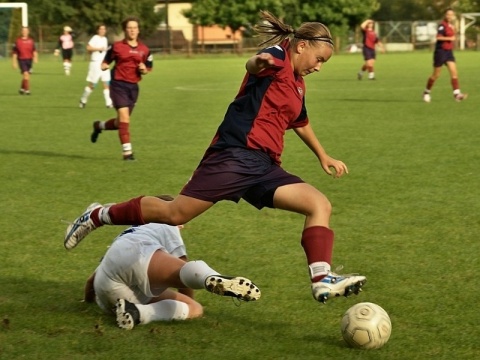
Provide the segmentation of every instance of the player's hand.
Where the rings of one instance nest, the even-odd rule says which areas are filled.
[[[102,63],[101,66],[101,70],[104,71],[109,69],[109,65],[105,63]]]
[[[144,63],[140,63],[138,66],[138,68],[141,74],[146,74],[148,71],[146,65]]]
[[[262,54],[258,54],[256,60],[255,59],[256,65],[260,68],[267,68],[274,65],[274,59],[272,55],[268,53],[260,53]]]
[[[323,169],[327,174],[336,177],[334,178],[338,178],[346,174],[348,174],[348,169],[345,163],[339,160],[334,159],[328,156],[321,160],[321,164]],[[332,170],[333,168],[334,172]]]

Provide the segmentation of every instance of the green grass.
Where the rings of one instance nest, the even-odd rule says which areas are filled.
[[[70,78],[63,75],[60,61],[46,56],[34,67],[31,97],[17,95],[21,75],[10,68],[10,60],[0,60],[2,86],[0,91],[2,140],[0,146],[1,179],[0,286],[0,359],[220,359],[479,359],[478,263],[480,223],[478,134],[480,129],[478,110],[480,88],[477,52],[456,52],[462,90],[470,94],[466,102],[454,103],[446,69],[434,87],[431,105],[421,102],[421,93],[431,72],[431,52],[379,55],[376,68],[377,81],[356,81],[356,73],[362,63],[361,55],[335,55],[318,74],[307,77],[307,104],[311,122],[329,154],[346,162],[351,174],[335,181],[324,174],[313,156],[292,132],[287,134],[283,165],[289,171],[299,175],[326,194],[334,206],[331,224],[336,233],[334,267],[343,264],[346,272],[359,272],[369,277],[363,293],[357,297],[333,299],[323,306],[312,299],[300,237],[304,218],[298,215],[267,209],[259,212],[245,203],[222,202],[187,225],[183,232],[190,259],[202,259],[222,273],[247,275],[262,288],[262,300],[237,306],[234,302],[199,291],[196,298],[205,306],[205,318],[185,322],[156,323],[138,327],[130,332],[117,329],[114,321],[94,306],[81,302],[84,283],[120,227],[106,227],[91,234],[79,247],[69,253],[63,248],[64,220],[73,220],[90,202],[122,201],[141,194],[177,193],[194,170],[238,88],[248,53],[241,57],[156,58],[155,70],[142,81],[140,98],[132,117],[131,136],[138,162],[123,163],[117,133],[103,133],[95,145],[89,141],[92,120],[113,117],[114,111],[104,108],[100,87],[91,96],[86,110],[76,107],[84,86],[88,63],[76,58]],[[339,330],[341,316],[348,307],[363,300],[377,303],[389,312],[394,328],[387,346],[377,351],[360,351],[346,347]]]

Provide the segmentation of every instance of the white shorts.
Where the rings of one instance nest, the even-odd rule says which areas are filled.
[[[94,287],[98,306],[108,313],[111,313],[117,299],[125,299],[133,303],[142,304],[148,304],[152,298],[162,293],[166,289],[155,289],[155,294],[152,293],[148,277],[148,268],[151,258],[155,251],[162,250],[161,245],[155,241],[140,240],[134,238],[124,237],[119,237],[108,250],[105,256],[96,270],[94,282]]]
[[[86,81],[91,83],[93,84],[97,84],[100,80],[105,83],[106,82],[110,82],[111,78],[111,74],[109,69],[105,70],[101,70],[101,62],[93,61],[92,60],[89,64],[89,68],[87,76]]]

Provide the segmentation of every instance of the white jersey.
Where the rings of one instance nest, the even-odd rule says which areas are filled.
[[[91,52],[91,61],[97,62],[101,62],[103,60],[107,50],[108,46],[108,41],[106,37],[104,36],[94,35],[87,44],[91,46],[91,47],[96,48],[101,48],[105,50],[99,51],[95,51]]]
[[[115,239],[97,268],[94,282],[94,286],[97,297],[97,304],[108,312],[119,297],[135,303],[146,304],[154,297],[161,293],[166,289],[151,289],[147,273],[150,260],[155,251],[160,250],[177,257],[186,256],[186,249],[178,227],[161,224],[150,223],[145,225],[128,228]]]

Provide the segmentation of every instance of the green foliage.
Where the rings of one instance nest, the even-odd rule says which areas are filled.
[[[63,248],[64,222],[73,220],[90,202],[122,201],[141,194],[177,193],[191,175],[213,135],[244,74],[245,60],[250,56],[214,56],[198,58],[156,57],[154,71],[142,80],[140,98],[132,115],[131,135],[138,162],[123,163],[117,133],[104,131],[95,145],[89,142],[92,120],[112,118],[114,112],[105,108],[100,86],[95,89],[85,109],[76,107],[85,84],[88,62],[75,57],[72,76],[64,77],[61,61],[45,54],[33,68],[31,97],[16,94],[21,78],[8,61],[0,61],[2,80],[2,142],[0,146],[1,179],[0,208],[2,223],[0,242],[0,359],[288,359],[444,359],[467,360],[479,358],[478,264],[480,223],[480,186],[478,139],[478,108],[480,89],[477,52],[456,52],[462,90],[471,94],[465,102],[455,103],[446,70],[435,84],[430,105],[421,102],[421,94],[431,70],[431,52],[379,54],[376,64],[377,81],[357,81],[356,74],[363,62],[360,54],[335,55],[318,74],[307,76],[306,102],[313,127],[329,154],[346,162],[350,174],[338,180],[325,176],[317,161],[292,132],[287,132],[282,166],[324,192],[333,204],[332,226],[336,235],[334,267],[343,263],[346,272],[360,272],[369,278],[361,295],[329,300],[325,306],[315,302],[311,296],[304,254],[299,243],[304,217],[272,209],[257,210],[245,203],[221,202],[185,226],[183,234],[191,259],[203,259],[221,273],[248,276],[263,289],[259,302],[239,304],[198,290],[196,297],[205,307],[205,317],[188,322],[154,323],[125,332],[117,328],[113,318],[100,312],[95,305],[80,302],[85,281],[121,227],[104,227],[95,231],[70,253]],[[347,348],[340,335],[340,321],[344,310],[363,300],[380,304],[390,315],[394,327],[388,345],[377,351],[361,351]]]

